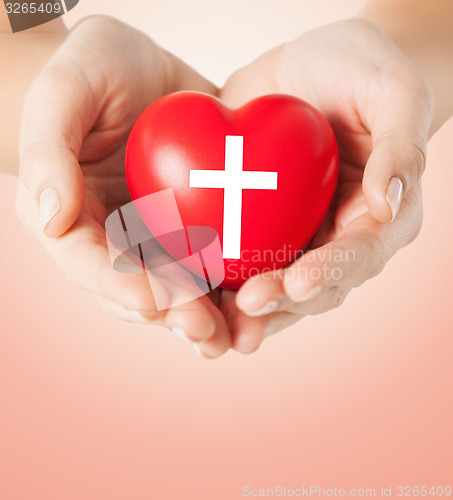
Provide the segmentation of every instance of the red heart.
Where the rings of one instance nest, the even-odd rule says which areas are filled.
[[[184,226],[208,226],[216,229],[223,244],[225,275],[222,287],[237,288],[253,274],[283,267],[307,244],[319,227],[326,214],[335,190],[338,172],[338,150],[334,134],[326,119],[308,103],[288,95],[270,95],[258,98],[235,111],[225,107],[220,100],[204,94],[192,92],[179,92],[162,97],[151,104],[138,119],[129,138],[126,154],[126,177],[132,200],[169,188],[173,189]],[[189,173],[195,170],[218,171],[213,173]],[[158,214],[165,221],[165,214]],[[224,223],[224,203],[226,219]]]

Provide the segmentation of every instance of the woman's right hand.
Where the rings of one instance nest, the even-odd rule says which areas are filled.
[[[93,294],[105,310],[125,320],[162,325],[186,337],[207,357],[218,357],[231,346],[230,335],[224,317],[210,299],[204,296],[182,307],[158,312],[146,274],[122,274],[112,268],[104,228],[106,217],[119,207],[131,201],[124,173],[125,148],[129,133],[136,119],[151,102],[168,93],[180,90],[195,90],[216,94],[218,89],[174,56],[159,47],[145,35],[109,17],[91,17],[79,23],[33,82],[25,98],[20,146],[20,165],[17,210],[24,225],[45,247],[52,258],[72,282]]]

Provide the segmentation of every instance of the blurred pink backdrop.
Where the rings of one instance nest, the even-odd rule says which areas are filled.
[[[425,224],[417,241],[397,254],[381,275],[353,292],[342,307],[322,316],[308,318],[286,331],[265,341],[260,351],[248,357],[231,352],[215,362],[199,358],[190,346],[163,329],[120,322],[103,314],[88,294],[74,288],[21,226],[14,211],[16,180],[3,175],[0,187],[2,235],[1,255],[0,412],[0,500],[101,500],[145,499],[230,500],[242,498],[242,486],[295,488],[304,485],[345,488],[377,488],[392,485],[453,485],[453,363],[452,250],[453,174],[451,155],[452,121],[432,139],[425,179]],[[321,22],[323,9],[332,18],[351,15],[362,2],[343,2],[342,13],[335,2],[320,1],[316,11],[309,2],[231,2],[225,15],[219,3],[171,1],[148,5],[149,19],[140,15],[145,2],[129,1],[130,11],[121,17],[151,33],[155,30],[159,41],[187,59],[219,84],[237,64],[242,64],[266,48]],[[68,18],[69,26],[86,13],[97,11],[121,16],[120,2],[82,2]],[[228,48],[232,47],[223,67],[210,51]],[[236,30],[230,12],[244,6]],[[184,34],[177,28],[190,14],[191,26]],[[280,25],[278,32],[268,31],[272,19]],[[213,22],[214,13],[231,24]],[[184,41],[190,30],[190,44]],[[288,28],[280,26],[288,18]]]

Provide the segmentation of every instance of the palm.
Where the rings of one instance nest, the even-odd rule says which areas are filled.
[[[81,168],[84,174],[85,182],[85,202],[83,211],[90,215],[100,224],[104,224],[106,218],[111,212],[130,201],[130,197],[128,191],[124,171],[124,155],[125,147],[121,146],[119,150],[113,154],[94,162],[81,162]]]
[[[152,98],[136,99],[133,94],[137,89],[133,87],[131,82],[123,81],[117,86],[122,89],[114,94],[116,99],[103,109],[94,127],[84,141],[80,154],[79,161],[85,180],[85,200],[84,211],[90,215],[99,223],[103,225],[107,216],[121,206],[131,201],[125,177],[125,153],[127,140],[135,120],[151,101]]]
[[[332,123],[337,139],[339,150],[339,172],[337,188],[331,206],[323,223],[310,244],[310,248],[316,248],[337,239],[348,225],[360,215],[367,211],[366,201],[362,187],[362,183],[366,160],[371,152],[371,136],[359,121],[350,123],[338,122]]]

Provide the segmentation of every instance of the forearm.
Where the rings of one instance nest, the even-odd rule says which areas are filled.
[[[372,22],[384,30],[414,64],[430,84],[434,94],[435,106],[434,118],[431,129],[431,135],[442,126],[453,114],[453,39],[452,23],[453,19],[453,2],[449,0],[437,0],[433,2],[426,0],[369,0],[359,16]]]
[[[1,111],[0,118],[0,172],[16,175],[18,163],[18,138],[20,125],[22,104],[25,93],[33,78],[62,42],[67,32],[61,19],[55,20],[27,31],[12,34],[8,19],[5,10],[0,7],[0,107]]]

